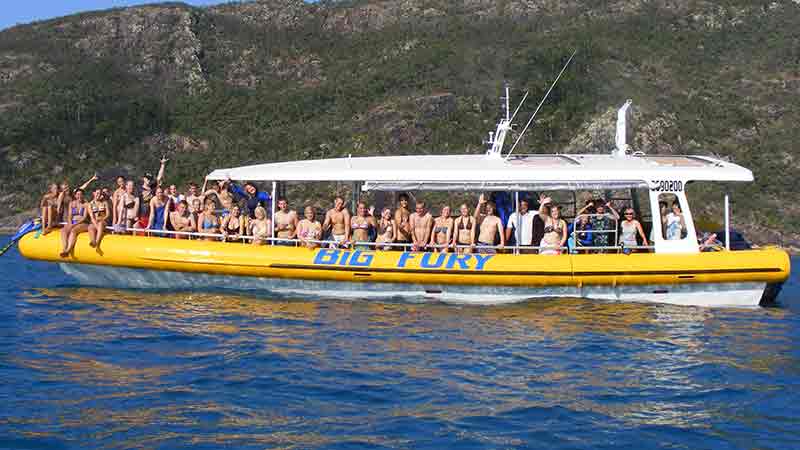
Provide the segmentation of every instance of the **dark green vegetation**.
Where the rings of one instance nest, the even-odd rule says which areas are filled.
[[[532,95],[523,113],[523,124],[573,48],[580,51],[522,145],[522,152],[608,151],[613,140],[613,111],[628,98],[634,99],[634,148],[651,153],[697,153],[722,155],[755,170],[756,184],[733,187],[737,219],[742,226],[800,230],[800,209],[792,201],[797,188],[798,98],[800,83],[800,7],[791,1],[598,1],[428,0],[331,2],[312,4],[289,0],[271,0],[199,9],[173,4],[90,13],[13,28],[0,33],[0,169],[4,195],[0,197],[0,215],[32,207],[48,181],[86,178],[96,169],[106,176],[155,170],[161,153],[169,154],[168,182],[198,180],[211,168],[290,159],[424,152],[482,152],[482,140],[497,118],[501,83],[509,81],[519,97],[528,88]],[[695,201],[695,209],[711,218],[719,218],[719,204],[706,208]],[[698,185],[699,194],[718,200],[718,193]]]

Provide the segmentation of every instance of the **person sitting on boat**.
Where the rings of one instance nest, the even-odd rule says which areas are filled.
[[[350,221],[352,231],[351,234],[351,238],[355,245],[354,248],[360,250],[369,250],[373,247],[367,243],[371,242],[370,236],[370,232],[376,228],[376,225],[373,216],[370,215],[366,203],[360,201],[357,205],[357,213]]]
[[[448,252],[452,236],[453,226],[453,220],[450,216],[450,206],[444,205],[441,210],[441,215],[434,220],[433,229],[430,240],[429,246],[433,251],[443,253]]]
[[[74,190],[73,199],[68,205],[68,209],[69,219],[61,232],[62,250],[60,257],[67,257],[73,250],[79,234],[88,231],[88,208],[83,196],[84,192],[81,188]]]
[[[679,202],[677,200],[672,203],[672,211],[666,215],[665,222],[666,240],[681,240],[686,230],[686,225]]]
[[[512,237],[516,237],[516,245],[522,247],[519,253],[532,253],[532,250],[523,247],[533,247],[533,225],[536,214],[529,210],[529,201],[523,198],[519,203],[519,213],[515,212],[510,214],[505,232],[505,238],[506,242],[510,242]]]
[[[433,222],[433,218],[429,211],[427,211],[425,201],[416,201],[415,211],[409,218],[409,222],[411,229],[412,246],[410,251],[422,251],[427,247],[430,240]]]
[[[544,235],[539,244],[539,254],[546,255],[558,255],[562,253],[562,249],[566,243],[568,235],[566,222],[561,217],[561,210],[560,206],[552,203],[550,198],[546,198],[540,208],[539,213],[545,224]],[[546,215],[543,206],[549,204],[550,214]]]
[[[412,238],[411,240],[412,229],[410,223],[411,212],[409,209],[409,198],[408,194],[403,193],[398,196],[398,207],[394,213],[394,220],[397,230],[397,234],[395,238],[395,243],[400,244],[411,244]],[[407,250],[409,246],[397,246],[396,249],[403,250]]]
[[[223,218],[228,215],[234,203],[234,198],[229,190],[230,180],[218,180],[211,189],[204,190],[203,195],[204,199],[214,198],[218,201],[222,209],[221,214]]]
[[[73,201],[75,192],[79,190],[85,191],[91,183],[99,179],[96,173],[91,178],[82,184],[79,188],[74,191],[70,189],[70,184],[65,181],[61,183],[59,196],[57,202],[57,217],[62,221],[66,223],[70,222],[71,218],[69,205]]]
[[[315,208],[309,205],[304,208],[304,218],[299,221],[297,228],[297,235],[301,246],[311,249],[320,247],[319,241],[322,236],[322,225],[316,218],[316,213]]]
[[[151,206],[153,197],[154,197],[156,188],[161,184],[164,176],[165,166],[168,159],[161,157],[159,170],[155,178],[149,173],[145,173],[141,179],[142,183],[140,188],[139,197],[139,208],[140,206],[138,227],[148,229],[151,215]]]
[[[199,215],[197,223],[198,228],[198,232],[210,235],[215,235],[219,233],[220,221],[219,217],[216,215],[215,210],[216,205],[213,200],[207,200],[204,206],[203,212]],[[204,240],[213,241],[219,240],[217,236],[204,236]]]
[[[138,219],[140,197],[136,195],[134,181],[128,180],[125,185],[125,191],[119,198],[117,204],[117,227],[129,231],[133,229]]]
[[[53,183],[48,186],[48,190],[42,197],[40,201],[41,221],[41,227],[43,234],[47,234],[57,225],[59,221],[57,217],[59,190],[58,184]]]
[[[583,214],[587,209],[594,208],[595,213],[591,215],[590,223],[593,231],[592,246],[597,247],[611,247],[612,237],[616,231],[617,227],[616,225],[619,220],[619,215],[610,202],[599,199],[589,202],[578,214]],[[598,253],[603,253],[608,250],[606,248],[594,249]],[[611,213],[606,213],[606,207]]]
[[[231,209],[229,214],[222,219],[221,227],[223,235],[223,240],[228,241],[237,241],[244,235],[247,228],[246,225],[246,218],[241,215],[241,211],[238,205],[234,204]]]
[[[169,213],[168,218],[168,227],[177,232],[186,233],[190,233],[197,230],[195,218],[188,210],[188,204],[186,200],[179,201],[175,210]],[[186,235],[176,234],[174,238],[181,239],[187,239]]]
[[[496,253],[495,246],[499,239],[499,248],[505,247],[505,238],[502,221],[496,214],[496,208],[494,203],[486,200],[485,196],[481,193],[474,214],[474,218],[478,226],[477,252],[484,254],[492,254]],[[485,212],[481,211],[485,208]]]
[[[337,196],[334,200],[334,206],[327,211],[323,224],[323,233],[330,232],[332,240],[338,245],[346,245],[350,238],[350,223],[351,219],[349,211],[344,206],[344,201],[342,197]]]
[[[254,219],[249,221],[249,233],[253,236],[252,243],[254,245],[267,245],[272,232],[270,219],[267,216],[266,208],[259,206],[254,209]]]
[[[283,198],[279,198],[277,201],[278,212],[277,210],[274,215],[276,237],[280,239],[275,242],[275,245],[291,246],[295,246],[295,242],[293,242],[297,235],[297,229],[298,219],[297,214],[294,210],[290,210],[287,199]]]
[[[570,223],[568,226],[568,246],[570,249],[571,253],[580,253],[582,247],[592,246],[593,238],[591,223],[588,215],[584,214],[580,214],[575,219],[574,223]]]
[[[254,183],[248,182],[244,183],[244,188],[233,182],[230,184],[230,188],[233,192],[245,201],[245,212],[250,218],[254,218],[255,209],[259,206],[269,208],[271,204],[271,198],[268,193],[259,191]]]
[[[629,206],[623,210],[623,219],[620,223],[621,233],[620,231],[619,245],[622,245],[624,254],[629,254],[635,251],[635,247],[638,247],[638,243],[637,236],[641,238],[643,246],[648,247],[648,241],[642,227],[641,223],[636,218],[635,210]]]
[[[184,200],[187,202],[188,208],[189,213],[194,214],[199,214],[202,210],[203,198],[198,192],[198,185],[193,182],[189,183],[187,192],[184,196]]]
[[[382,210],[381,216],[377,224],[376,233],[377,231],[376,243],[381,244],[390,244],[394,242],[397,235],[397,228],[391,209],[387,207]],[[376,247],[386,251],[393,249],[391,245],[384,245]]]
[[[111,209],[106,196],[103,193],[102,189],[98,188],[93,193],[93,198],[89,203],[89,215],[90,223],[88,227],[88,231],[90,240],[89,245],[92,247],[99,247],[101,241],[108,223],[108,219],[111,214]]]
[[[467,254],[471,253],[475,243],[475,230],[476,220],[469,213],[469,209],[467,204],[460,205],[460,216],[455,219],[453,223],[453,234],[452,245],[455,249],[456,253]]]

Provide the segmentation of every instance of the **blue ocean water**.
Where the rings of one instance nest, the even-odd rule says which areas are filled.
[[[147,292],[75,287],[54,265],[26,261],[13,251],[0,258],[0,448],[28,449],[225,448],[543,448],[800,449],[800,278],[796,271],[782,293],[780,307],[737,310],[553,300],[516,305],[475,307],[362,301],[283,299],[195,292]]]

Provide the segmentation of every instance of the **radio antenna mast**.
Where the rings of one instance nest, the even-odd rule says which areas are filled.
[[[551,92],[554,88],[561,77],[573,59],[577,52],[577,49],[573,51],[573,52],[548,90],[540,102],[538,106],[517,139],[507,155],[506,154],[505,160],[508,160],[509,158],[520,141],[531,124]]]

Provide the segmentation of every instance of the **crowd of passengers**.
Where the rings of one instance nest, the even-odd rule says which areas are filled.
[[[378,214],[364,202],[357,202],[354,215],[347,209],[343,198],[336,196],[331,207],[320,221],[313,206],[305,206],[301,219],[285,198],[277,198],[275,215],[268,213],[272,198],[252,183],[237,184],[229,180],[215,181],[210,189],[191,183],[185,193],[179,193],[175,185],[162,186],[166,159],[162,158],[157,177],[145,173],[138,184],[121,176],[117,177],[114,189],[99,187],[93,189],[89,199],[84,193],[98,179],[96,175],[74,190],[66,183],[50,185],[41,202],[41,219],[44,234],[61,226],[62,258],[71,254],[80,233],[88,233],[91,247],[98,248],[106,232],[172,237],[178,239],[197,238],[216,241],[243,241],[245,236],[254,245],[280,245],[316,248],[325,245],[344,248],[471,253],[494,253],[512,245],[522,253],[559,254],[566,250],[600,252],[619,245],[628,253],[650,244],[633,208],[624,206],[621,217],[610,202],[600,199],[590,200],[577,212],[575,221],[569,224],[562,218],[562,208],[545,195],[539,196],[537,209],[531,209],[533,199],[521,198],[518,212],[509,212],[482,194],[472,211],[467,203],[460,205],[458,213],[452,216],[450,206],[441,205],[439,217],[433,217],[424,201],[417,201],[411,212],[408,194],[400,194],[397,209],[383,208]],[[680,239],[685,229],[684,218],[676,202],[669,212],[666,202],[660,205],[662,230],[667,239]]]

